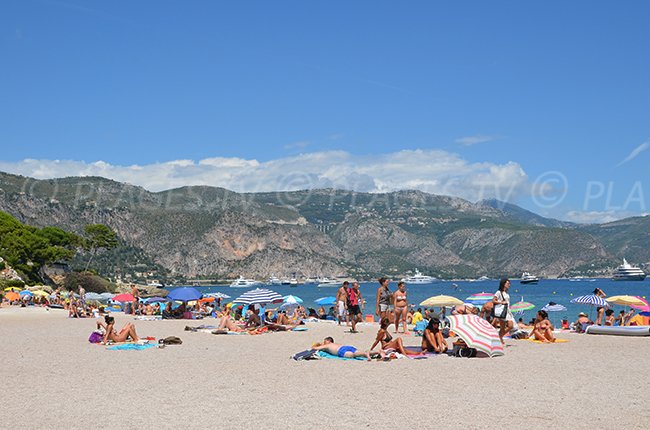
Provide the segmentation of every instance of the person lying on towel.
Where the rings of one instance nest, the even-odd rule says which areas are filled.
[[[370,354],[368,351],[363,352],[352,346],[335,344],[332,337],[326,337],[322,344],[318,344],[314,345],[313,349],[320,351],[324,351],[332,355],[344,358],[349,358],[364,357],[368,360],[371,361]]]

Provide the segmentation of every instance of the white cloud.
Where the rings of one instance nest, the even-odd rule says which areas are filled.
[[[0,162],[1,171],[42,179],[76,176],[99,176],[140,186],[152,191],[158,191],[190,185],[216,186],[240,192],[254,192],[287,191],[314,188],[336,188],[366,192],[387,192],[405,189],[416,189],[430,193],[460,197],[473,201],[489,198],[511,201],[536,191],[519,163],[511,162],[505,164],[483,163],[471,163],[463,159],[459,155],[439,150],[404,150],[388,154],[359,156],[343,151],[314,152],[262,162],[252,159],[215,157],[197,161],[179,160],[143,165],[119,166],[100,161],[90,163],[68,160],[43,160],[27,159],[20,162]]]
[[[471,146],[476,144],[489,142],[494,140],[498,138],[498,136],[474,135],[476,136],[471,136],[463,137],[456,139],[455,142],[463,146]]]
[[[616,165],[616,167],[619,167],[624,164],[634,159],[643,152],[650,148],[650,141],[646,141],[634,149],[626,158]]]
[[[311,143],[310,141],[300,141],[284,145],[283,149],[287,150],[291,150],[294,149],[303,150],[308,147]]]
[[[607,223],[634,216],[644,216],[649,214],[630,212],[609,210],[607,211],[569,211],[562,219],[576,223],[589,224],[594,224]]]

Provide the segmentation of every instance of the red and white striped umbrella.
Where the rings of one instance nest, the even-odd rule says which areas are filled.
[[[504,349],[499,337],[497,330],[489,323],[485,320],[475,315],[452,315],[447,317],[450,323],[450,329],[455,333],[466,343],[468,347],[474,348],[487,354],[491,357],[496,356],[504,355]]]

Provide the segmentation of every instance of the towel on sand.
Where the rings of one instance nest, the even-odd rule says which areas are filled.
[[[126,344],[121,344],[110,346],[107,347],[108,350],[142,350],[156,347],[158,345],[154,344],[145,343],[147,344],[128,343],[124,343]]]

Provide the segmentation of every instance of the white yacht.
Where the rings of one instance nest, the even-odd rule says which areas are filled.
[[[270,285],[279,285],[282,283],[281,280],[274,275],[272,274],[270,278],[269,276],[268,283]]]
[[[401,281],[409,284],[429,284],[435,282],[437,279],[431,276],[421,274],[416,267],[414,275],[407,277],[401,279]]]
[[[523,273],[520,279],[520,283],[523,284],[536,284],[539,282],[539,278],[527,272],[523,272]]]
[[[339,287],[342,283],[335,279],[331,279],[324,277],[326,278],[320,278],[318,282],[319,282],[317,286],[320,288],[327,287]]]
[[[261,286],[261,282],[251,279],[246,279],[242,276],[240,276],[237,280],[233,281],[230,285],[230,287],[235,288],[248,288]]]
[[[623,259],[623,264],[617,267],[616,271],[613,276],[611,280],[620,281],[642,281],[646,278],[646,274],[639,268],[633,266]]]

